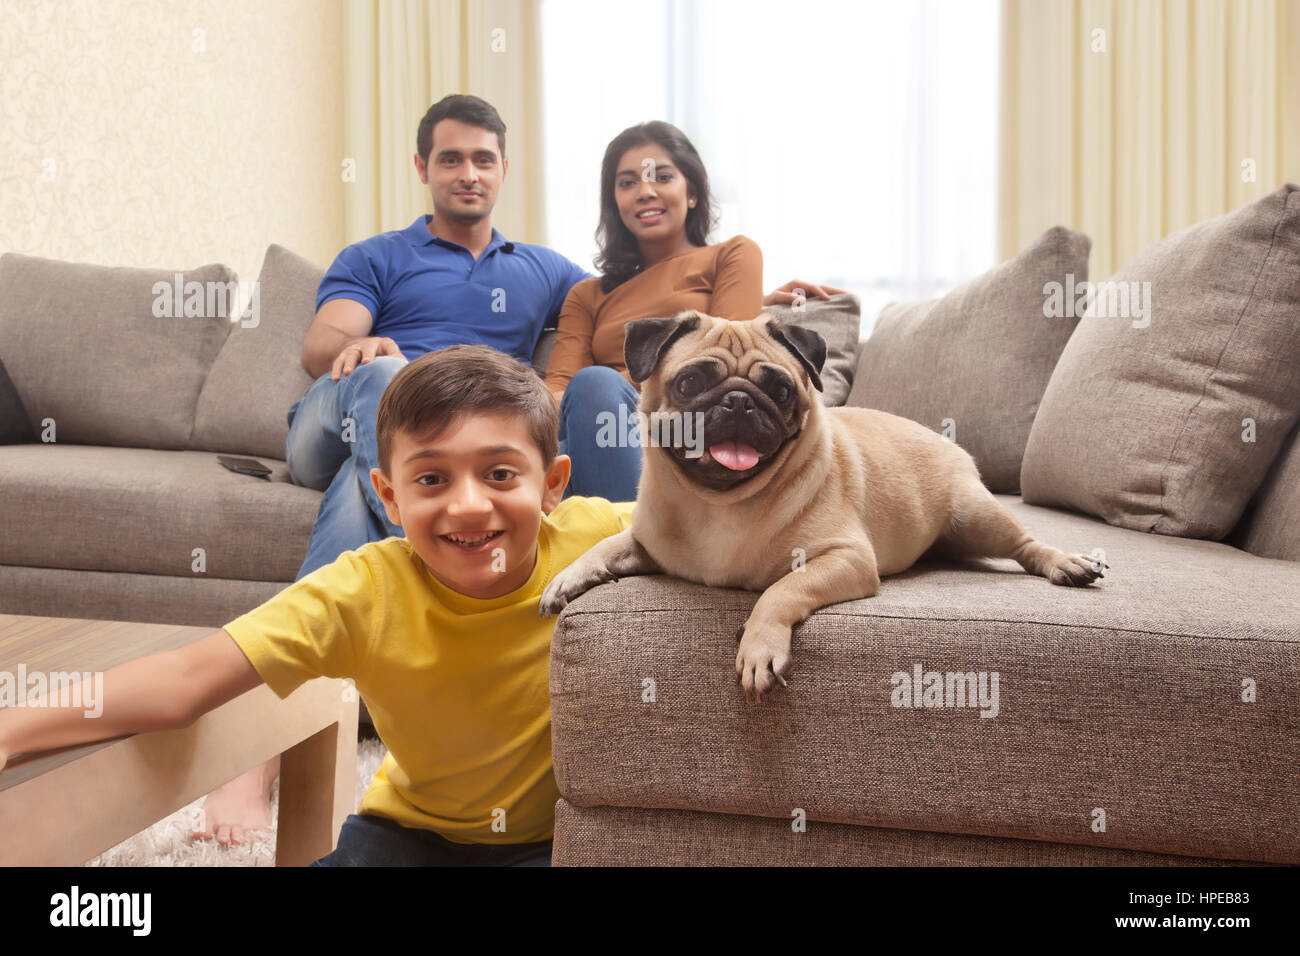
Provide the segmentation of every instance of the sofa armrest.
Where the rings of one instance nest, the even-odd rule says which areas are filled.
[[[550,661],[553,761],[560,794],[575,807],[653,808],[904,830],[970,834],[1221,859],[1300,863],[1300,740],[1294,734],[1300,702],[1285,693],[1244,706],[1230,690],[1242,674],[1276,689],[1300,681],[1300,600],[1282,593],[1300,594],[1300,569],[1208,542],[1141,534],[1096,524],[1108,555],[1123,555],[1129,572],[1092,589],[1062,589],[1024,573],[1013,562],[931,563],[887,579],[877,596],[823,607],[795,628],[789,684],[751,702],[735,680],[736,634],[757,601],[757,593],[704,587],[661,575],[622,579],[593,589],[568,605],[557,621]],[[1100,831],[1091,826],[1097,807],[1122,824]]]

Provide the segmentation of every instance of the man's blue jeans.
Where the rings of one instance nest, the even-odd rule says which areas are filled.
[[[401,527],[390,522],[369,477],[371,468],[377,467],[376,409],[385,388],[407,361],[394,356],[380,356],[332,382],[328,372],[319,377],[288,413],[290,429],[286,444],[286,460],[294,483],[324,492],[307,555],[296,579],[334,561],[343,552],[392,536],[404,536]]]
[[[604,366],[590,366],[577,371],[566,388],[559,408],[559,451],[572,459],[570,481],[564,497],[572,495],[602,497],[614,502],[635,501],[641,469],[642,454],[638,429],[631,429],[639,444],[627,445],[620,424],[625,421],[634,421],[639,397],[635,388],[614,369]],[[607,414],[613,426],[605,430],[619,437],[618,444],[602,447],[597,440],[601,433],[602,413]],[[621,405],[625,409],[621,418],[619,409]]]

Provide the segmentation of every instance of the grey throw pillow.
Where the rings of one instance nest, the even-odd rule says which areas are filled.
[[[1104,284],[1061,356],[1033,424],[1022,471],[1025,502],[1073,508],[1125,528],[1179,536],[1221,539],[1235,526],[1300,414],[1300,188],[1290,184],[1254,203],[1175,233],[1141,251]]]
[[[994,492],[1011,493],[1019,489],[1022,459],[1038,406],[1055,364],[1079,319],[1072,308],[1053,309],[1051,293],[1057,284],[1063,294],[1087,279],[1091,241],[1086,235],[1059,226],[1049,229],[1019,255],[933,301],[886,305],[862,348],[848,405],[878,409],[912,419],[951,438],[974,457],[985,485]]]
[[[100,266],[7,253],[0,258],[0,354],[34,424],[50,418],[57,442],[159,449],[185,449],[190,438],[199,391],[228,330],[229,304],[238,284],[234,271],[216,263],[188,271]]]
[[[796,308],[793,304],[767,307],[763,310],[782,322],[811,329],[819,333],[826,343],[827,353],[825,365],[820,375],[823,385],[822,399],[826,406],[843,406],[847,400],[852,384],[860,326],[860,300],[853,294],[837,294],[826,300],[814,297],[806,299],[801,308]]]
[[[301,365],[302,341],[315,316],[315,295],[326,270],[281,246],[272,244],[266,253],[256,286],[256,312],[233,323],[229,336],[213,363],[199,397],[191,448],[284,459],[288,431],[287,412],[314,381]]]

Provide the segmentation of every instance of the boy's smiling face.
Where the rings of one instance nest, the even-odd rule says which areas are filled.
[[[393,436],[389,478],[374,468],[370,476],[392,522],[402,527],[406,537],[434,577],[452,590],[479,599],[498,598],[526,584],[534,569],[541,514],[558,506],[569,476],[570,458],[560,454],[548,469],[543,466],[542,454],[521,419],[507,414],[469,413],[440,434],[417,436],[399,428]]]

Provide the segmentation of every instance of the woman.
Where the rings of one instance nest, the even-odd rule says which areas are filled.
[[[742,235],[712,246],[706,241],[714,223],[707,173],[697,152],[680,129],[657,120],[625,129],[607,147],[601,168],[601,216],[596,235],[599,249],[595,262],[602,276],[582,281],[570,291],[561,311],[555,344],[547,365],[546,383],[559,404],[559,451],[572,457],[572,471],[567,493],[623,501],[635,500],[641,465],[641,447],[624,443],[628,422],[635,420],[638,392],[623,362],[624,325],[635,318],[671,316],[690,309],[741,321],[755,317],[765,306],[794,300],[797,286],[823,298],[840,291],[794,280],[764,298],[761,291],[762,255],[758,245]],[[610,435],[620,436],[617,445],[602,440]]]

